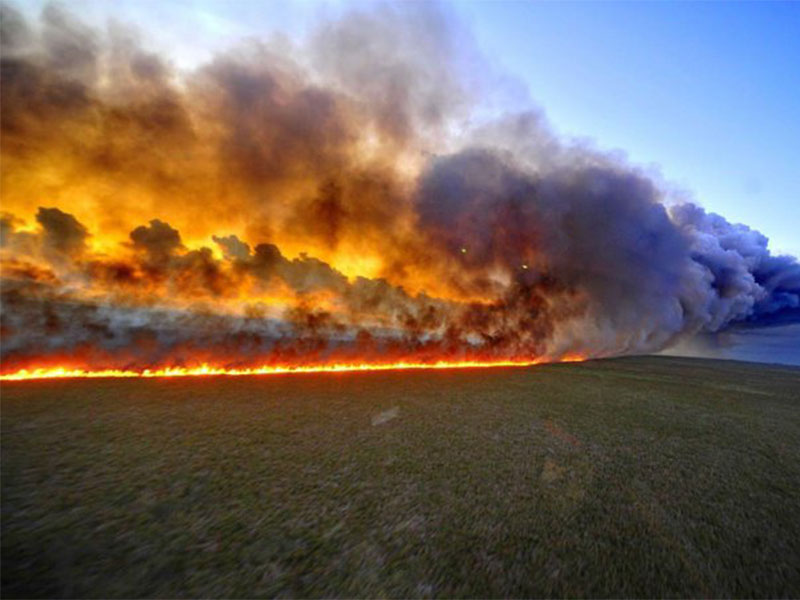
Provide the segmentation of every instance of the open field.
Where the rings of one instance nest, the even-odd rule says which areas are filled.
[[[800,596],[800,368],[660,357],[622,359],[515,369],[328,374],[167,380],[81,380],[5,383],[2,387],[2,596],[174,597],[243,596]]]

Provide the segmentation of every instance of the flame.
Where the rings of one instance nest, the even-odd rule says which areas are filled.
[[[441,361],[429,363],[402,362],[386,363],[345,363],[310,365],[273,365],[248,368],[230,368],[213,366],[206,364],[196,367],[168,367],[156,369],[145,369],[141,371],[108,369],[102,370],[88,370],[60,366],[44,368],[24,369],[11,373],[0,375],[0,381],[20,381],[50,379],[83,378],[164,378],[218,376],[246,376],[273,375],[293,373],[331,373],[377,371],[466,369],[512,367],[526,367],[550,362],[579,362],[585,359],[578,355],[567,355],[556,361],[551,361],[546,359],[495,361]]]
[[[350,17],[321,26],[318,42],[297,45],[296,60],[270,44],[244,42],[190,71],[172,69],[172,59],[142,47],[122,29],[103,33],[62,10],[43,11],[41,25],[31,23],[31,43],[11,44],[2,89],[0,300],[3,312],[0,381],[63,378],[229,376],[325,372],[525,366],[550,361],[566,349],[582,351],[582,341],[555,335],[558,325],[584,316],[588,302],[572,280],[559,281],[539,234],[550,226],[534,212],[507,208],[505,182],[519,180],[516,171],[494,190],[477,183],[498,167],[511,174],[511,166],[482,154],[468,171],[463,193],[438,187],[465,169],[458,157],[471,155],[456,137],[462,126],[462,88],[444,65],[431,63],[428,25],[422,28],[425,52],[417,56],[413,44],[370,59],[366,72],[384,73],[383,63],[401,64],[402,82],[381,76],[367,88],[339,68],[350,60],[361,74],[361,55],[350,56]],[[402,38],[416,35],[417,17],[366,15],[353,21],[365,35],[397,29]],[[92,67],[50,60],[64,30]],[[25,17],[4,6],[21,28]]]

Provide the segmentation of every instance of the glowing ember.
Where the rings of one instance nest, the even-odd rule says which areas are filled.
[[[173,377],[224,376],[240,376],[267,375],[291,373],[332,373],[337,372],[442,369],[460,369],[514,367],[524,367],[548,362],[543,360],[533,361],[479,361],[420,363],[402,362],[382,364],[339,364],[300,366],[283,365],[277,366],[265,366],[254,368],[236,368],[214,367],[206,364],[193,368],[172,367],[160,369],[138,371],[132,370],[100,370],[96,371],[61,367],[28,369],[23,369],[13,373],[0,375],[0,381],[15,381],[68,378],[150,378]],[[560,362],[577,362],[584,359],[578,356],[563,357]]]

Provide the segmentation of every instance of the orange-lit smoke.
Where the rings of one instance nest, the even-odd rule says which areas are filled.
[[[457,26],[435,5],[380,6],[324,23],[306,41],[244,41],[191,72],[175,70],[167,57],[148,51],[137,32],[120,25],[96,31],[55,5],[46,6],[38,23],[29,23],[10,5],[2,5],[2,162],[0,375],[237,373],[409,366],[520,364],[658,350],[685,336],[788,313],[799,297],[796,260],[770,256],[759,235],[686,203],[667,210],[660,184],[639,170],[596,151],[560,141],[534,111],[490,121],[473,117],[483,91],[466,73]]]

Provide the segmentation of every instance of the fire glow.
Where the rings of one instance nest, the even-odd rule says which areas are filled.
[[[298,366],[289,365],[265,366],[254,368],[236,368],[214,367],[206,364],[196,367],[170,367],[161,369],[129,370],[99,370],[95,371],[62,367],[23,369],[13,373],[0,375],[0,381],[20,381],[50,379],[89,378],[168,378],[214,376],[254,376],[299,373],[328,373],[415,370],[474,369],[484,368],[527,367],[548,362],[544,360],[532,361],[477,361],[421,363],[405,362],[380,364],[337,364]],[[579,362],[584,359],[579,356],[565,356],[559,362]]]
[[[800,266],[794,257],[771,255],[765,236],[684,200],[640,168],[578,141],[559,139],[536,110],[494,115],[481,102],[480,76],[462,79],[472,53],[459,54],[463,37],[433,5],[345,12],[287,46],[284,39],[244,41],[191,70],[176,69],[170,57],[148,49],[146,39],[119,26],[96,31],[58,4],[48,4],[35,24],[5,1],[0,8],[5,33],[2,58],[0,188],[0,378],[5,381],[67,377],[166,377],[522,366],[562,360],[657,352],[696,335],[800,321]]]

